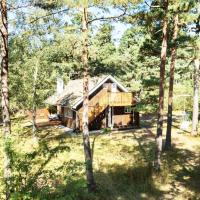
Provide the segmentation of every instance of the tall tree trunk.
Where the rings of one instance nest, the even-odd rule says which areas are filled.
[[[194,88],[193,105],[193,109],[192,126],[192,135],[196,135],[198,131],[198,117],[199,107],[198,103],[199,104],[198,100],[199,86],[199,59],[197,56],[194,61]]]
[[[39,64],[37,60],[35,67],[35,69],[33,79],[33,92],[32,96],[33,100],[32,111],[32,128],[33,138],[36,139],[37,139],[36,134],[37,130],[36,119],[36,88],[37,84],[38,70]]]
[[[167,126],[166,137],[165,148],[166,150],[171,148],[171,136],[172,120],[173,102],[173,93],[174,75],[175,64],[177,49],[177,43],[178,29],[179,17],[177,12],[174,17],[174,23],[173,40],[173,45],[171,53],[171,57],[170,72],[169,88],[168,99],[168,105],[167,122]]]
[[[1,51],[1,85],[2,105],[3,130],[4,150],[4,167],[3,165],[5,183],[6,187],[6,199],[10,199],[10,186],[11,170],[11,166],[9,152],[9,138],[11,134],[11,125],[9,109],[9,103],[8,82],[8,31],[7,10],[7,4],[6,0],[1,0],[0,6],[1,6],[1,34],[2,38]]]
[[[161,56],[160,73],[159,94],[159,102],[158,115],[157,126],[156,145],[156,154],[155,167],[159,169],[161,164],[161,160],[160,160],[162,148],[162,141],[163,123],[163,118],[164,100],[164,87],[165,69],[166,60],[167,48],[167,31],[168,21],[167,17],[168,5],[168,0],[164,0],[166,1],[163,1],[163,5],[165,14],[163,21],[163,26],[162,33],[163,31],[162,42]]]
[[[193,108],[192,125],[192,130],[191,134],[194,135],[196,135],[198,132],[198,121],[199,103],[198,99],[199,87],[199,61],[200,51],[199,42],[197,42],[197,45],[195,51],[194,68],[194,87],[193,104]],[[197,19],[196,22],[196,35],[200,34],[199,33],[199,19]],[[197,5],[198,9],[197,11],[199,15],[200,13],[200,3],[199,1]]]
[[[86,174],[88,189],[90,191],[94,191],[96,186],[95,187],[95,183],[93,173],[92,157],[91,153],[90,142],[89,134],[88,121],[88,101],[89,103],[88,95],[89,91],[88,84],[89,86],[88,69],[88,36],[87,13],[87,8],[84,7],[83,9],[82,16],[82,27],[83,43],[82,60],[84,72],[83,83],[83,117],[82,121],[83,125],[83,140],[84,150],[86,169]]]

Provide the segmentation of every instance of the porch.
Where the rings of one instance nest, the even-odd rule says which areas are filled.
[[[111,128],[126,128],[135,126],[139,126],[139,113],[133,111],[136,104],[137,100],[136,102],[135,94],[131,92],[109,92],[105,90],[102,90],[93,98],[89,101],[88,106],[89,129],[92,130],[98,130],[98,129],[110,127]],[[76,122],[78,119],[78,125],[79,129],[82,130],[82,122],[83,108],[82,108],[77,112],[76,117]]]

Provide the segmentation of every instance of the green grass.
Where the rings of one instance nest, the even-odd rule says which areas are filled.
[[[40,130],[38,133],[39,143],[33,140],[30,130],[21,127],[17,124],[13,124],[12,145],[12,164],[13,168],[12,191],[12,199],[18,200],[19,199],[54,200],[125,200],[144,199],[148,200],[155,199],[200,199],[200,163],[199,159],[200,151],[200,137],[195,138],[185,134],[179,134],[177,129],[173,129],[173,149],[168,152],[164,152],[162,158],[162,168],[160,172],[156,172],[153,167],[154,153],[154,136],[155,128],[147,129],[140,129],[124,132],[109,133],[98,135],[91,135],[91,145],[93,149],[93,158],[94,174],[97,185],[97,191],[93,194],[89,194],[86,187],[82,136],[78,135],[72,136],[62,132],[58,129],[52,128]],[[0,199],[3,199],[3,184],[0,185]],[[0,159],[2,160],[2,137],[1,140],[1,155]]]

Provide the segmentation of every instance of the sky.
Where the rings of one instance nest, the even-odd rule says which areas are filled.
[[[130,25],[129,25],[121,23],[117,22],[119,23],[115,23],[113,24],[114,26],[114,31],[112,33],[112,37],[116,45],[120,45],[119,44],[120,39],[126,30],[132,26]]]
[[[114,43],[117,45],[119,44],[120,39],[124,33],[124,32],[131,26],[120,22],[116,22],[112,21],[111,24],[112,24],[114,28],[112,34],[112,38]],[[122,12],[117,9],[109,8],[109,12],[102,12],[102,10],[95,7],[91,7],[89,10],[89,12],[90,12],[98,17],[105,16],[105,17],[116,16],[120,15]],[[97,28],[93,31],[94,35],[98,30],[98,29],[103,22],[99,21],[96,21],[92,23],[93,26]],[[13,19],[17,18],[16,17],[15,12],[9,12],[8,19],[9,17],[10,21],[14,21]],[[21,10],[18,11],[22,11],[24,13],[30,13],[32,12],[32,8],[30,7],[26,8],[22,8]],[[63,19],[66,21],[70,22],[70,17],[67,15],[62,15]],[[9,27],[9,32],[16,32],[16,31],[11,24]]]
[[[119,45],[120,39],[126,30],[132,26],[121,22],[119,22],[111,21],[112,26],[113,24],[114,29],[112,33],[112,39],[115,44],[115,45]],[[110,6],[109,11],[108,13],[102,12],[103,11],[99,9],[94,7],[95,8],[90,8],[90,10],[92,13],[97,15],[97,17],[101,17],[102,16],[107,17],[114,16],[118,16],[123,13],[121,12],[123,11],[117,10],[119,9],[114,9],[111,7]],[[99,21],[95,21],[94,23],[93,21],[93,25],[98,26],[96,27],[100,27],[100,25],[104,22]],[[99,29],[95,30],[98,31],[98,30]],[[107,22],[109,22],[108,20]],[[99,14],[96,14],[97,13]]]

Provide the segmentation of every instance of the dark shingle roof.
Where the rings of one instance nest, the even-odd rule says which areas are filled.
[[[83,97],[83,79],[78,79],[74,80],[70,80],[66,86],[65,86],[63,91],[60,95],[56,93],[46,99],[44,103],[52,105],[59,105],[72,106],[77,102]],[[93,77],[89,79],[89,91],[90,91],[103,80],[108,76],[102,76],[100,77]]]

